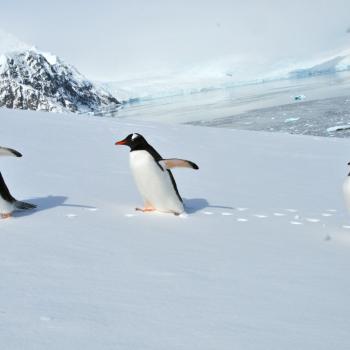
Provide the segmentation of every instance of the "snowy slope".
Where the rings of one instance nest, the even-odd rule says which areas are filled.
[[[2,348],[14,350],[111,349],[175,350],[182,349],[259,349],[263,350],[328,349],[349,349],[350,280],[348,276],[350,261],[350,218],[344,209],[340,191],[349,158],[349,140],[343,140],[172,125],[147,124],[137,121],[58,115],[1,109],[0,145],[16,148],[25,155],[22,159],[1,157],[1,170],[14,196],[38,204],[38,211],[0,221],[0,336]],[[163,156],[185,157],[199,163],[200,171],[180,170],[174,172],[180,191],[186,201],[189,215],[180,217],[163,214],[144,214],[132,210],[141,203],[129,171],[127,149],[114,147],[114,142],[132,131],[142,132]]]

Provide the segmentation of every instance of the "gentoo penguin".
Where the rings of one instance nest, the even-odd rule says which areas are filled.
[[[345,180],[343,184],[343,193],[346,206],[349,212],[350,212],[350,173],[349,173]],[[347,164],[350,165],[350,162]]]
[[[116,142],[115,145],[125,145],[130,147],[130,166],[139,191],[144,201],[144,209],[135,208],[138,210],[145,212],[158,210],[156,211],[171,213],[178,215],[184,212],[184,208],[183,201],[180,195],[174,177],[169,169],[179,167],[195,169],[199,169],[197,165],[191,161],[179,159],[163,159],[159,153],[149,144],[143,136],[137,133],[129,134],[124,140]]]
[[[18,210],[23,210],[32,209],[36,207],[35,205],[29,203],[18,201],[11,195],[2,176],[0,171],[0,216],[3,218],[7,218],[11,217],[13,211]],[[0,156],[9,156],[22,157],[21,153],[17,151],[10,148],[0,147]]]

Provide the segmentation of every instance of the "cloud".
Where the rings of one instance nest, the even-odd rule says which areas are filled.
[[[13,35],[5,31],[0,28],[0,54],[10,51],[23,50],[28,49],[32,46],[22,41]]]

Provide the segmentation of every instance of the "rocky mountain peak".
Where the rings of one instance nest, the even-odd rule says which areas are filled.
[[[65,112],[90,113],[99,112],[104,109],[109,110],[117,108],[121,103],[108,92],[101,88],[96,86],[82,75],[73,67],[65,63],[56,56],[32,50],[23,50],[4,54],[0,56],[0,106],[13,108],[50,111],[57,112]]]

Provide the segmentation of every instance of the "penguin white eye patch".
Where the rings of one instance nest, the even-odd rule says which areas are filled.
[[[134,133],[131,138],[133,140],[137,138],[138,136],[139,138],[139,135],[135,133]]]

